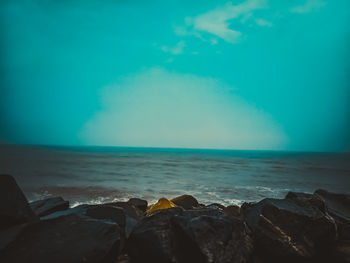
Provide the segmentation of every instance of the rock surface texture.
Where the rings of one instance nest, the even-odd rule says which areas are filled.
[[[29,205],[26,198],[14,179],[8,175],[0,175],[0,263],[32,262],[43,263],[49,262],[128,263],[150,262],[155,263],[244,263],[299,262],[306,263],[321,262],[350,263],[350,195],[331,193],[324,190],[317,190],[314,194],[289,192],[284,199],[267,198],[255,203],[245,203],[241,206],[225,206],[215,203],[206,206],[201,204],[191,195],[183,195],[171,200],[162,197],[157,203],[149,206],[146,200],[132,198],[128,201],[94,205],[83,204],[70,209],[68,202],[59,197],[36,201]]]
[[[41,217],[45,216],[58,211],[63,211],[68,209],[69,207],[69,202],[60,197],[53,197],[47,199],[35,201],[29,204],[34,213],[38,216]]]
[[[74,214],[53,219],[40,221],[35,223],[29,224],[24,227],[16,234],[16,238],[3,249],[0,254],[0,262],[55,262],[59,263],[64,262],[115,262],[120,250],[121,240],[120,230],[118,225],[95,220],[85,220]]]
[[[13,177],[9,175],[0,175],[0,231],[9,227],[19,224],[34,221],[38,219],[30,207],[26,198]]]

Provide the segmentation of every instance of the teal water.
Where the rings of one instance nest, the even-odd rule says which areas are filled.
[[[60,195],[70,200],[74,203],[87,202],[97,203],[106,201],[123,200],[133,197],[141,197],[153,202],[162,197],[171,198],[181,194],[192,194],[201,202],[207,204],[215,202],[227,205],[232,204],[240,204],[244,201],[256,201],[266,197],[282,197],[289,191],[313,192],[317,189],[321,188],[331,191],[350,194],[350,153],[306,153],[263,151],[176,149],[142,148],[94,147],[57,147],[17,146],[1,145],[0,150],[0,173],[7,173],[13,175],[24,190],[29,199],[33,200],[52,195]]]

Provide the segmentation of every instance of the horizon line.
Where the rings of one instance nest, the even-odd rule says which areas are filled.
[[[36,147],[48,147],[48,148],[52,147],[70,148],[68,147],[85,148],[91,147],[100,148],[124,148],[143,149],[176,150],[194,150],[217,151],[240,151],[263,152],[279,152],[302,153],[326,154],[342,154],[350,153],[350,151],[332,151],[328,152],[324,151],[315,151],[307,150],[309,151],[293,150],[284,150],[262,149],[244,149],[222,148],[201,148],[179,147],[170,147],[148,146],[126,146],[104,145],[72,145],[64,144],[66,145],[60,144],[37,144],[15,143],[0,143],[0,146],[13,146]]]

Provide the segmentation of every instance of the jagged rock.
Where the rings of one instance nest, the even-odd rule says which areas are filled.
[[[318,209],[324,213],[327,213],[327,208],[325,202],[319,196],[312,194],[296,192],[288,192],[285,198],[294,200],[297,204],[299,203],[302,205],[306,202],[318,208]]]
[[[350,195],[333,193],[320,189],[315,191],[315,195],[320,197],[326,204],[329,213],[335,220],[337,224],[338,228],[338,240],[335,246],[334,253],[334,258],[340,262],[350,262]]]
[[[325,190],[320,189],[315,191],[315,195],[316,195],[322,198],[326,204],[327,207],[330,214],[337,222],[338,223],[342,225],[350,225],[350,195],[333,193],[329,192]]]
[[[165,198],[160,198],[156,204],[152,205],[147,209],[146,213],[149,215],[159,210],[172,208],[175,207],[175,204],[171,201]]]
[[[148,206],[148,202],[145,200],[137,198],[132,198],[126,203],[128,203],[134,206],[143,212],[146,212]]]
[[[232,205],[225,207],[223,210],[226,215],[230,217],[240,217],[241,215],[240,211],[240,207],[235,205]]]
[[[246,211],[247,211],[251,208],[257,203],[254,202],[245,202],[241,205],[240,209],[240,213],[244,215],[245,215]]]
[[[128,251],[132,262],[176,262],[180,263],[184,262],[247,262],[250,256],[252,247],[252,242],[246,231],[247,230],[243,221],[238,219],[234,221],[227,217],[220,211],[212,209],[184,210],[178,206],[174,208],[160,210],[156,213],[143,219],[135,228],[128,241]]]
[[[34,213],[38,216],[41,217],[45,216],[58,211],[63,211],[68,209],[69,207],[69,202],[64,200],[62,197],[52,197],[54,198],[49,198],[32,202],[29,204]]]
[[[300,197],[297,201],[292,198],[284,199],[277,199],[267,198],[245,209],[245,213],[246,221],[253,231],[257,253],[268,261],[279,261],[290,262],[305,261],[315,259],[325,259],[331,256],[329,248],[334,244],[336,236],[336,226],[334,220],[329,215],[324,213],[320,209],[307,199],[303,201]]]
[[[65,262],[69,263],[84,262],[116,262],[121,246],[121,240],[120,229],[117,224],[108,223],[100,220],[84,219],[75,214],[65,215],[57,218],[26,224],[20,230],[14,229],[15,233],[6,246],[0,252],[0,262],[20,262],[24,263],[29,262],[45,263],[47,262],[58,263]],[[11,228],[6,231],[11,231]]]
[[[185,209],[192,209],[199,206],[199,204],[198,202],[193,196],[189,195],[183,195],[176,197],[171,200],[175,205],[183,207]]]
[[[0,175],[0,231],[9,227],[20,224],[33,221],[38,220],[38,218],[31,209],[26,198],[13,177],[9,175]]]

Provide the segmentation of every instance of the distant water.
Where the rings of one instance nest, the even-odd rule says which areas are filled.
[[[13,175],[24,190],[28,199],[33,200],[53,195],[59,195],[71,201],[73,205],[84,202],[97,203],[128,199],[132,197],[141,197],[152,203],[162,197],[170,198],[183,194],[190,194],[196,197],[201,203],[208,204],[216,202],[227,205],[232,204],[240,204],[245,201],[257,201],[267,197],[283,197],[289,191],[313,192],[317,189],[322,188],[331,191],[350,194],[350,153],[327,154],[257,151],[177,149],[131,148],[107,147],[41,147],[0,145],[0,173],[5,173]]]

